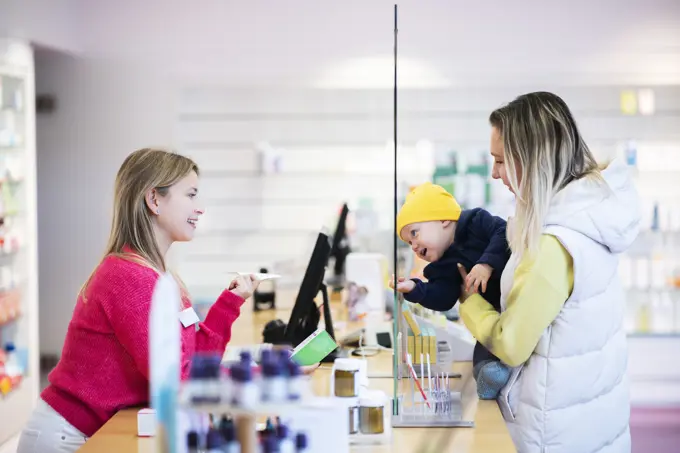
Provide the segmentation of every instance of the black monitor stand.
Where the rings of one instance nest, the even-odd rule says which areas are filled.
[[[290,342],[285,336],[286,324],[280,320],[270,321],[265,328],[263,334],[265,342],[275,344],[291,344],[295,346],[303,341],[317,329],[320,318],[319,310],[322,310],[325,327],[326,332],[336,341],[330,307],[327,284],[321,282],[319,289],[322,295],[323,302],[320,307],[313,303],[311,304],[309,312],[304,317],[304,319],[297,319],[294,328],[294,335]],[[330,363],[334,362],[336,358],[341,358],[350,356],[347,352],[338,347],[323,359],[321,363]]]
[[[325,329],[332,339],[336,341],[330,308],[327,285],[322,282],[320,286],[320,290],[322,294],[323,304],[323,313]],[[338,347],[326,356],[322,361],[322,363],[332,363],[338,358],[349,357],[340,347]]]

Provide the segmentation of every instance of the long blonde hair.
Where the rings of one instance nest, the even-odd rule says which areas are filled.
[[[125,159],[118,172],[115,181],[112,226],[104,257],[115,256],[149,267],[159,273],[167,272],[165,259],[159,248],[154,231],[151,212],[146,202],[146,194],[154,188],[160,197],[167,196],[170,187],[194,171],[198,176],[199,172],[197,164],[187,157],[171,152],[159,149],[145,148],[133,152]],[[86,289],[96,270],[96,268],[79,291],[85,301]],[[180,279],[178,281],[184,293],[185,288]],[[126,251],[126,246],[133,251]]]
[[[492,112],[489,118],[490,124],[497,129],[502,138],[504,146],[504,158],[509,182],[516,196],[515,224],[509,235],[510,249],[521,256],[525,251],[532,253],[537,251],[547,213],[554,196],[571,182],[589,175],[602,179],[593,155],[581,135],[571,112],[565,102],[557,95],[547,92],[535,92],[521,95],[508,104]]]

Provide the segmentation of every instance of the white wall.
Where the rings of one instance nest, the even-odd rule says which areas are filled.
[[[387,145],[392,133],[391,92],[382,90],[232,89],[213,86],[183,89],[178,108],[177,126],[178,140],[183,151],[196,159],[202,168],[202,195],[208,204],[205,221],[193,243],[181,245],[180,271],[191,290],[202,296],[216,296],[224,284],[227,271],[247,271],[297,259],[302,262],[293,272],[292,283],[298,282],[316,231],[324,224],[332,228],[340,202],[355,202],[362,197],[373,197],[382,229],[389,230],[392,224],[393,154]],[[656,87],[656,115],[647,117],[621,115],[619,104],[620,87],[561,87],[550,85],[537,85],[532,87],[443,90],[404,90],[400,92],[399,136],[404,152],[399,170],[400,177],[414,183],[416,143],[422,139],[431,140],[437,149],[468,151],[488,150],[489,137],[488,114],[495,108],[528,90],[550,89],[561,95],[571,107],[590,146],[601,156],[616,156],[622,144],[631,139],[647,144],[669,145],[680,154],[680,87]],[[275,175],[261,175],[258,171],[258,143],[264,139],[283,152],[283,171]],[[643,191],[648,200],[671,193],[678,173],[667,173],[645,176]],[[680,205],[676,196],[671,202]]]
[[[393,5],[399,3],[399,53],[403,65],[414,63],[413,77],[401,82],[420,83],[430,79],[442,79],[453,86],[522,84],[546,81],[573,85],[592,84],[680,83],[680,3],[676,0],[573,0],[569,2],[548,2],[537,0],[516,0],[512,2],[472,2],[460,0],[347,0],[340,2],[312,0],[288,0],[284,2],[253,0],[239,2],[217,1],[188,2],[184,0],[134,0],[100,1],[80,0],[84,41],[88,53],[155,63],[204,83],[207,79],[235,85],[279,85],[310,86],[314,83],[375,86],[376,80],[389,86],[392,49]]]
[[[0,32],[24,35],[53,47],[82,50],[83,55],[113,57],[108,63],[37,52],[37,91],[57,94],[58,106],[54,115],[38,118],[41,303],[41,351],[59,353],[78,289],[99,258],[109,229],[113,176],[125,155],[142,146],[178,144],[201,163],[204,170],[202,194],[209,202],[205,228],[195,242],[180,249],[179,262],[185,280],[211,294],[226,280],[225,272],[240,264],[250,269],[265,260],[305,255],[309,234],[333,215],[333,205],[358,188],[379,192],[388,179],[371,174],[358,175],[367,152],[378,156],[391,136],[391,98],[388,90],[310,90],[329,71],[339,86],[366,81],[364,77],[388,73],[392,59],[392,2],[345,2],[341,4],[299,0],[280,5],[269,2],[203,2],[200,7],[180,0],[118,1],[64,0],[49,2],[0,2]],[[650,118],[619,116],[617,84],[677,84],[680,80],[679,36],[680,2],[660,0],[645,4],[631,1],[580,2],[560,6],[529,0],[504,8],[455,2],[400,1],[400,54],[405,71],[410,58],[423,71],[457,88],[442,90],[400,92],[400,140],[411,150],[418,139],[426,137],[439,145],[475,149],[487,147],[487,112],[521,92],[557,85],[575,111],[586,136],[595,147],[612,148],[621,140],[678,141],[679,90],[671,86],[657,91],[658,108],[667,112]],[[290,173],[263,179],[252,171],[256,167],[255,143],[265,139],[285,149]],[[329,151],[346,153],[334,163],[350,171],[333,173]],[[378,66],[355,65],[363,56]],[[288,229],[284,241],[274,233]],[[323,177],[312,175],[323,167]]]
[[[36,92],[55,95],[58,109],[50,115],[37,115],[37,132],[40,290],[40,345],[42,354],[60,353],[78,290],[101,256],[109,232],[114,176],[125,156],[135,149],[146,146],[172,145],[173,98],[163,79],[154,76],[140,68],[129,68],[84,60],[52,52],[38,51],[36,55]]]
[[[391,92],[380,90],[249,89],[187,85],[160,75],[148,66],[130,66],[85,60],[43,52],[36,53],[37,91],[57,95],[57,111],[49,116],[38,116],[38,164],[40,227],[41,352],[60,352],[77,291],[99,258],[108,233],[114,174],[126,154],[145,145],[178,146],[203,167],[202,195],[209,206],[204,225],[196,241],[178,249],[177,263],[183,276],[198,296],[213,296],[227,281],[226,271],[247,270],[276,261],[305,260],[315,231],[323,224],[331,226],[339,202],[368,192],[377,196],[384,223],[391,210],[391,156],[387,144],[391,136]],[[400,139],[406,150],[413,150],[416,142],[425,137],[440,146],[466,150],[486,149],[488,141],[487,112],[527,89],[554,88],[570,103],[591,146],[609,153],[627,138],[655,142],[680,142],[679,88],[657,87],[657,116],[628,118],[619,114],[619,87],[579,87],[563,88],[538,85],[518,88],[400,91]],[[284,174],[263,177],[258,174],[256,144],[264,139],[284,151]],[[364,164],[367,156],[382,156],[387,160],[384,169]]]
[[[82,23],[79,19],[79,12],[80,6],[78,0],[0,0],[0,35],[23,39],[38,45],[45,46],[67,52],[77,52],[81,51],[85,42],[80,32]]]

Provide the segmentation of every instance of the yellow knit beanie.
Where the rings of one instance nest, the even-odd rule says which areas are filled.
[[[457,221],[461,213],[461,207],[452,195],[440,186],[427,182],[416,187],[407,195],[404,204],[398,214],[396,222],[397,234],[401,238],[401,232],[404,227],[410,224],[431,221],[441,221],[446,220]]]

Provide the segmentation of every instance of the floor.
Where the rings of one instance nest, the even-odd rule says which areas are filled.
[[[632,453],[675,453],[679,451],[680,439],[680,407],[673,408],[634,408],[631,413],[631,435],[633,447]]]

